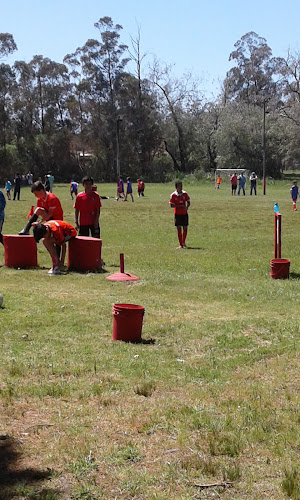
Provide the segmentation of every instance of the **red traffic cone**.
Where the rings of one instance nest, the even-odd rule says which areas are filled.
[[[29,211],[26,216],[27,220],[28,219],[33,215],[34,211],[34,206],[32,205]]]

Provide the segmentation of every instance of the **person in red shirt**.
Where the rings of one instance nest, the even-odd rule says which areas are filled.
[[[176,190],[170,195],[169,204],[174,210],[174,221],[177,228],[177,233],[179,244],[178,249],[186,248],[185,240],[186,240],[188,224],[189,224],[188,215],[188,211],[190,204],[190,198],[186,192],[182,190],[182,182],[178,180],[175,183]]]
[[[28,233],[33,223],[36,222],[39,216],[42,218],[42,221],[55,220],[63,220],[63,212],[61,204],[57,196],[50,192],[46,192],[44,186],[41,181],[37,181],[31,186],[31,191],[35,196],[37,198],[36,207],[33,214],[29,219],[25,227],[17,234],[22,235],[30,234]]]
[[[230,178],[231,186],[231,191],[232,195],[236,195],[237,185],[237,173],[233,173],[235,174],[232,174]]]
[[[100,231],[99,220],[101,203],[99,194],[93,190],[93,186],[94,182],[92,177],[86,176],[81,180],[85,191],[78,194],[74,203],[75,215],[75,227],[79,232],[79,236],[89,236],[91,232],[91,237],[100,238]]]
[[[43,224],[41,223],[33,223],[33,235],[37,243],[43,238],[43,244],[50,254],[52,261],[52,267],[47,274],[60,274],[60,269],[64,264],[66,249],[66,242],[76,236],[76,229],[67,222],[60,220],[51,220]]]
[[[144,181],[141,179],[137,179],[137,186],[138,196],[141,197],[139,196],[144,196],[144,187],[145,189]]]

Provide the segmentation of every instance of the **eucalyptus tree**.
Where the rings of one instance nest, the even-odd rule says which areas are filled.
[[[272,57],[272,51],[265,39],[252,32],[248,32],[240,40],[235,43],[235,49],[228,58],[236,64],[228,72],[224,81],[223,99],[225,106],[230,102],[249,106],[249,112],[253,114],[254,121],[256,114],[259,121],[261,131],[259,141],[257,137],[251,161],[247,153],[247,137],[242,137],[246,142],[243,148],[241,133],[237,137],[241,158],[248,164],[257,164],[256,170],[260,170],[265,180],[266,166],[269,175],[279,175],[278,162],[273,160],[279,152],[275,141],[267,143],[271,137],[271,130],[268,124],[271,115],[273,120],[277,119],[278,109],[281,103],[282,91],[282,80],[281,76],[282,58]],[[257,116],[255,108],[261,109]],[[246,118],[251,121],[250,115]],[[279,157],[279,163],[283,159]]]
[[[13,93],[13,89],[15,86],[15,75],[12,69],[9,65],[2,63],[0,66],[0,146],[5,147],[7,143],[11,138],[12,130],[12,119],[13,103],[12,99]]]
[[[175,133],[172,137],[165,137],[164,140],[166,150],[171,156],[174,166],[174,170],[184,172],[190,171],[192,167],[189,163],[189,135],[191,130],[186,127],[187,122],[185,120],[186,115],[193,106],[195,102],[201,101],[200,93],[195,82],[190,74],[184,75],[180,78],[173,76],[172,67],[168,65],[162,65],[155,59],[151,69],[151,79],[154,85],[159,91],[163,97],[163,101],[160,100],[161,106],[161,112],[165,114],[167,123],[171,119]]]
[[[81,65],[85,81],[88,82],[87,92],[85,96],[85,100],[86,108],[90,116],[90,143],[93,143],[93,149],[99,154],[104,155],[102,163],[104,170],[103,174],[105,178],[111,178],[115,171],[118,152],[118,138],[119,116],[118,96],[116,90],[116,81],[123,72],[129,60],[125,55],[128,47],[120,42],[120,33],[122,26],[118,24],[114,24],[110,17],[104,17],[94,24],[95,28],[99,31],[100,39],[90,39],[85,43],[83,47],[77,49],[75,56]]]
[[[0,58],[2,58],[6,57],[10,54],[11,54],[17,50],[17,46],[12,35],[8,33],[0,33]]]

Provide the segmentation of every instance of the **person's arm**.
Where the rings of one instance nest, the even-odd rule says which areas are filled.
[[[66,242],[62,243],[61,248],[60,265],[63,266],[64,266],[65,257],[66,253],[66,243],[64,243]]]
[[[186,210],[188,210],[190,206],[190,200],[187,200],[186,205]]]
[[[79,211],[76,207],[75,209],[74,216],[75,229],[78,230],[79,228],[79,220],[78,222],[79,215]]]
[[[99,224],[100,208],[99,208],[95,210],[95,214],[94,225],[95,228],[98,228]]]

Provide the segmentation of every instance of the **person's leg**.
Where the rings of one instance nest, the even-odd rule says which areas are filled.
[[[37,221],[38,217],[38,215],[36,212],[39,210],[37,209],[36,209],[32,216],[29,219],[27,223],[24,227],[18,234],[21,235],[28,235],[31,227],[33,223]]]
[[[238,193],[238,197],[240,194],[241,186],[239,186],[238,191],[237,195]]]
[[[90,226],[91,234],[92,237],[100,239],[100,227],[99,225],[96,229],[94,226]]]
[[[243,185],[243,194],[245,197],[245,187]]]
[[[2,231],[4,220],[0,220],[0,243],[3,244],[3,238]]]
[[[134,194],[130,193],[132,201],[133,203],[134,201],[133,195]]]
[[[43,238],[43,243],[45,247],[49,253],[51,257],[52,263],[52,270],[54,270],[56,268],[58,268],[59,260],[57,253],[57,249],[55,244],[47,238]]]
[[[186,247],[185,241],[187,236],[188,227],[187,226],[183,226],[182,244],[183,247]]]
[[[81,236],[87,236],[87,237],[89,236],[89,232],[90,226],[86,225],[81,225],[80,224],[79,229],[78,235]]]
[[[179,247],[177,248],[182,248],[183,246],[183,241],[182,226],[177,226],[177,235],[179,243]]]

